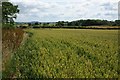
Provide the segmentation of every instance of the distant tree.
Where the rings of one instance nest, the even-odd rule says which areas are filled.
[[[32,24],[30,23],[28,23],[28,26],[32,26]]]
[[[68,26],[68,22],[69,23],[67,20],[64,25],[67,26]]]
[[[56,24],[56,26],[60,27],[64,26],[64,21],[58,21]]]
[[[37,22],[35,22],[35,25],[39,25],[39,23]]]
[[[40,27],[42,23],[39,23]]]
[[[49,23],[43,23],[43,27],[47,27]]]
[[[48,27],[49,25],[49,23],[45,23],[47,24]]]
[[[14,24],[14,19],[18,18],[17,17],[17,13],[19,13],[18,5],[14,5],[10,2],[2,2],[2,23],[5,24],[9,23],[10,24]]]
[[[70,22],[66,25],[71,26],[72,26],[72,22]]]
[[[115,22],[116,26],[120,26],[120,20],[115,20]]]

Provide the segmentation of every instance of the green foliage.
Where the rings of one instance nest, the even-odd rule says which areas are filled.
[[[26,78],[117,78],[118,76],[117,71],[118,67],[117,69],[118,57],[117,59],[118,51],[118,45],[117,47],[118,42],[117,40],[118,38],[117,33],[118,35],[117,31],[111,30],[112,31],[106,30],[107,31],[101,30],[77,30],[71,29],[73,30],[65,29],[38,29],[28,29],[27,32],[33,33],[31,37],[26,42],[24,45],[19,48],[13,57],[11,62],[11,66],[8,71],[6,71],[7,76],[11,76],[11,74],[15,74],[11,77]]]
[[[58,21],[56,24],[56,26],[60,27],[64,26],[64,21]]]
[[[88,19],[86,20],[78,20],[69,22],[59,21],[56,23],[56,26],[58,26],[62,27],[66,25],[67,26],[119,26],[119,20],[114,21],[100,20],[96,20],[92,19],[94,20]]]
[[[2,2],[2,22],[5,25],[5,28],[6,26],[8,27],[11,27],[12,25],[14,25],[14,19],[16,19],[17,16],[17,13],[19,13],[19,10],[18,10],[18,5],[14,5],[11,2]],[[10,24],[10,26],[7,26],[8,24]],[[3,27],[4,27],[4,26]]]
[[[49,25],[49,23],[43,23],[43,27],[48,27]]]
[[[11,29],[16,28],[13,24],[7,23],[6,24],[2,24],[2,28],[7,29]]]
[[[120,26],[120,20],[115,20],[115,25]]]
[[[33,25],[30,23],[28,23],[28,26],[31,27]]]

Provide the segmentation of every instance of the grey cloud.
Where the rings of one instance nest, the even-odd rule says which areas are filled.
[[[118,3],[118,19],[120,19],[120,0]]]
[[[100,6],[103,6],[105,10],[110,10],[113,11],[111,10],[115,11],[117,10],[117,9],[113,7],[117,5],[117,3],[113,3],[107,2],[109,3],[105,3]]]
[[[48,15],[40,17],[41,20],[44,21],[56,21],[60,19],[59,15],[53,14],[48,14]]]
[[[75,1],[71,0],[71,2],[69,1],[63,0],[65,1],[58,1],[54,0],[54,2],[53,2],[49,0],[49,2],[47,2],[43,0],[36,0],[39,2],[35,4],[33,2],[33,6],[32,4],[32,0],[31,3],[29,0],[24,0],[22,1],[17,3],[17,1],[16,4],[18,4],[18,5],[20,9],[20,14],[24,17],[19,16],[19,17],[18,21],[19,20],[20,22],[21,18],[25,20],[31,20],[34,19],[42,21],[50,21],[67,20],[72,20],[82,18],[102,18],[106,19],[109,18],[105,16],[110,16],[111,19],[115,19],[118,15],[116,17],[116,5],[118,4],[114,3],[105,1],[107,3],[102,4],[102,3],[93,2],[95,1],[93,0],[87,2],[86,0],[80,0],[79,2],[76,0]],[[113,13],[108,13],[108,12],[112,12]],[[29,5],[29,1],[30,3]],[[26,1],[28,2],[25,2]],[[24,18],[25,16],[25,19]]]
[[[39,12],[44,13],[42,12],[46,12],[50,9],[45,7],[41,6],[43,5],[35,6],[30,5],[32,6],[27,6],[22,3],[17,4],[19,5],[21,15],[22,14],[27,14],[31,13],[32,15],[32,10],[34,9],[38,9]]]
[[[110,3],[108,2],[101,5],[102,6],[110,6]]]
[[[106,13],[103,15],[108,16],[114,17],[118,15],[115,13]]]
[[[98,14],[94,15],[98,17],[101,16],[101,13],[97,13]]]

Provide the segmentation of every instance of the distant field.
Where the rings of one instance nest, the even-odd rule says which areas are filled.
[[[118,31],[116,30],[86,30],[68,29],[26,29],[25,31],[29,32],[30,37],[20,49],[15,53],[11,61],[11,67],[4,73],[4,77],[8,76],[12,77],[25,78],[23,77],[36,78],[85,78],[117,78],[118,76],[117,72],[118,66],[118,57],[117,59],[118,51]]]
[[[107,28],[113,28],[117,29],[120,28],[120,26],[89,26],[87,27],[94,28],[104,28],[102,29]]]

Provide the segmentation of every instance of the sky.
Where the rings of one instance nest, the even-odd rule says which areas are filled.
[[[113,20],[113,21],[118,19],[118,4],[119,0],[10,0],[13,4],[17,4],[19,6],[20,12],[17,16],[16,22],[29,22],[34,21],[45,22],[49,22],[66,21],[71,21],[83,19],[95,19],[110,20],[108,21]]]

